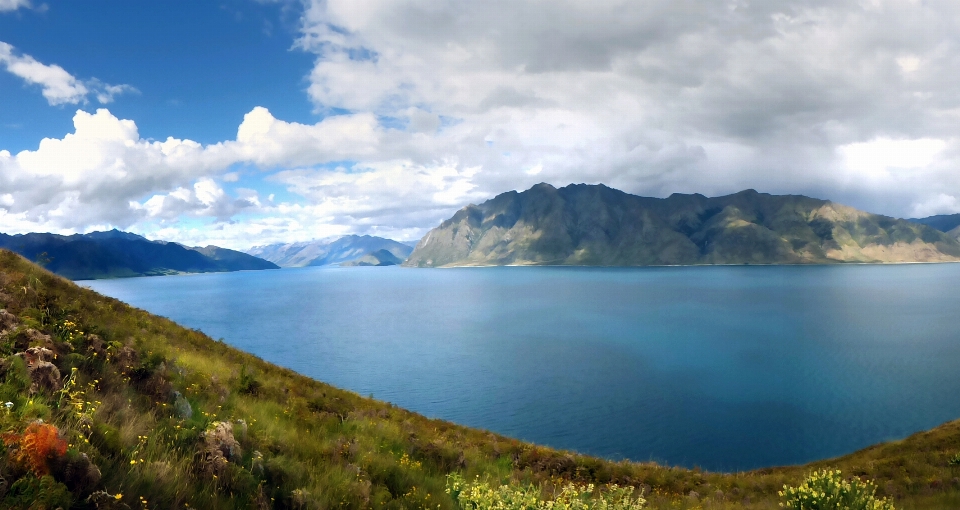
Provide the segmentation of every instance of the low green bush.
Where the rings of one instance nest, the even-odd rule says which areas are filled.
[[[783,491],[778,492],[782,499],[780,506],[793,510],[895,510],[893,503],[885,498],[876,498],[875,493],[875,486],[869,482],[863,482],[856,477],[848,481],[843,479],[840,470],[821,470],[811,474],[798,488],[785,485]]]

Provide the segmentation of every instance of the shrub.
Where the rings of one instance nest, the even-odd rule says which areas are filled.
[[[248,369],[246,365],[242,365],[239,376],[238,385],[238,391],[243,394],[258,395],[262,386],[259,380],[255,378],[253,374]]]
[[[72,497],[66,486],[55,481],[52,476],[46,475],[39,478],[29,476],[23,477],[14,482],[5,496],[0,502],[0,507],[14,509],[37,510],[53,510],[59,508],[70,508],[72,501]]]
[[[458,474],[448,475],[446,492],[457,501],[461,508],[468,510],[539,510],[543,509],[560,510],[641,510],[646,502],[642,494],[634,495],[634,488],[611,485],[602,490],[597,490],[593,484],[583,485],[568,483],[553,500],[542,499],[542,489],[529,485],[500,485],[495,487],[479,479],[473,482],[467,482]]]
[[[16,449],[11,452],[14,459],[18,462],[25,465],[37,476],[42,476],[50,473],[49,462],[65,455],[67,448],[67,443],[60,436],[60,432],[55,425],[42,423],[38,421],[30,424],[23,434],[9,433],[4,435],[4,441],[7,446],[16,446]]]
[[[885,498],[876,498],[875,493],[875,486],[869,482],[863,482],[856,478],[847,481],[842,478],[840,471],[821,470],[811,474],[799,487],[784,486],[784,490],[778,493],[783,498],[779,506],[794,510],[895,510],[893,502]]]

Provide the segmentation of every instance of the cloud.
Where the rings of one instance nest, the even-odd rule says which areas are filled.
[[[234,247],[355,232],[416,238],[467,203],[536,184],[602,183],[634,193],[663,197],[676,192],[716,195],[752,188],[771,193],[803,193],[898,217],[958,211],[960,192],[960,91],[954,86],[959,65],[960,4],[945,0],[807,1],[650,1],[492,0],[488,2],[369,0],[305,0],[297,47],[316,56],[305,91],[323,120],[312,124],[288,122],[257,106],[246,113],[234,139],[206,145],[185,139],[143,140],[132,120],[118,119],[106,110],[75,115],[75,133],[41,141],[36,151],[0,155],[0,221],[17,229],[86,229],[109,224],[195,244],[214,242]],[[52,104],[79,104],[91,97],[105,103],[127,88],[74,79],[60,68],[36,63],[36,80]],[[0,47],[1,62],[36,62],[7,45]]]
[[[244,190],[242,197],[230,197],[212,178],[201,178],[194,183],[192,187],[180,187],[168,193],[154,195],[142,203],[135,201],[130,201],[130,210],[144,213],[148,218],[164,223],[178,220],[185,216],[213,218],[217,221],[226,221],[248,208],[255,208],[261,205],[257,193],[252,190]]]
[[[960,118],[960,99],[952,72],[960,64],[954,35],[960,30],[960,3],[941,1],[879,0],[875,2],[728,2],[519,0],[470,3],[430,0],[407,2],[388,0],[316,0],[307,2],[299,47],[318,55],[307,91],[319,111],[367,112],[408,122],[408,134],[427,134],[429,138],[401,147],[381,147],[378,160],[405,155],[420,165],[456,157],[465,168],[481,167],[471,179],[477,191],[490,194],[545,180],[560,185],[572,182],[603,182],[636,193],[664,196],[674,192],[730,193],[748,187],[783,193],[813,193],[899,216],[928,201],[932,188],[958,185],[942,171],[957,159],[950,151]],[[444,120],[434,130],[420,130],[419,111]],[[873,179],[858,188],[857,180]]]
[[[487,192],[477,193],[472,178],[480,171],[478,167],[464,168],[455,161],[440,162],[427,166],[419,165],[409,161],[389,161],[365,166],[340,167],[333,169],[307,169],[282,171],[272,176],[271,180],[285,184],[291,192],[309,199],[312,209],[318,216],[330,218],[333,222],[360,228],[422,229],[424,225],[430,225],[441,222],[450,211],[458,209],[467,203],[487,198]]]
[[[332,169],[325,165],[371,156],[374,150],[391,144],[391,132],[381,127],[374,116],[367,114],[334,116],[312,125],[280,121],[264,108],[256,107],[243,118],[235,139],[207,145],[190,140],[171,138],[161,141],[141,139],[135,121],[118,118],[104,108],[91,113],[80,110],[73,116],[74,131],[61,138],[45,138],[36,149],[15,154],[0,150],[0,208],[6,233],[33,231],[83,231],[105,225],[149,231],[181,225],[190,218],[217,224],[232,222],[238,214],[260,223],[272,217],[299,216],[299,224],[311,224],[314,231],[393,230],[391,213],[411,218],[425,211],[431,212],[430,221],[438,220],[437,201],[445,208],[458,207],[458,201],[470,197],[469,170],[460,170],[455,164],[421,167],[408,160]],[[239,168],[249,167],[311,202],[304,206],[289,202],[262,201],[257,190],[241,187],[226,192],[222,183],[242,184]],[[401,211],[407,202],[422,200],[425,205],[406,212]],[[319,217],[340,223],[326,227],[317,223]],[[255,240],[233,240],[233,245]],[[371,186],[380,191],[372,192],[364,186]]]
[[[0,12],[14,11],[22,7],[25,8],[31,8],[31,0],[0,0]]]
[[[28,55],[18,54],[13,46],[0,40],[0,63],[12,74],[22,79],[28,84],[40,86],[44,97],[50,105],[57,105],[86,103],[88,95],[93,94],[101,104],[112,102],[115,96],[123,93],[138,92],[135,88],[129,85],[113,85],[105,84],[96,79],[92,79],[85,82],[76,78],[58,65],[48,65],[40,62]]]

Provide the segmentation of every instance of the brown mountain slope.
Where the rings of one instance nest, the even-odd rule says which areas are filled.
[[[507,192],[479,205],[469,205],[428,233],[419,243],[404,265],[418,267],[474,265],[594,265],[617,266],[708,264],[764,264],[858,262],[921,262],[960,261],[960,241],[925,225],[868,213],[832,202],[796,195],[776,196],[749,190],[722,197],[675,194],[663,199],[636,196],[601,185],[571,185],[558,189],[548,184],[539,184],[524,192]]]

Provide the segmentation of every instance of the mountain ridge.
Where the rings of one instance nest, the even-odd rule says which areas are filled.
[[[922,218],[912,218],[907,220],[916,223],[923,224],[945,233],[953,238],[960,239],[960,213],[955,214],[937,215]]]
[[[277,269],[277,265],[244,253],[214,246],[198,248],[184,246],[178,243],[150,240],[138,235],[113,229],[109,231],[75,234],[68,236],[46,233],[33,233],[12,235],[0,234],[0,248],[7,248],[31,260],[42,261],[47,268],[60,275],[75,280],[161,275],[167,274]]]
[[[402,262],[413,251],[413,247],[390,239],[366,235],[345,235],[347,236],[331,237],[296,243],[278,243],[250,248],[246,253],[262,258],[283,267],[298,267],[342,264],[359,260],[375,252],[386,250],[393,257]],[[389,259],[384,257],[380,262]],[[367,265],[380,265],[378,264],[363,264]]]
[[[602,185],[572,184],[558,189],[544,182],[522,192],[509,191],[479,205],[468,205],[426,234],[403,265],[418,267],[486,265],[581,265],[614,266],[727,264],[790,264],[855,262],[925,262],[960,261],[960,241],[928,226],[886,216],[872,214],[829,201],[798,195],[773,195],[747,190],[713,199],[700,194],[674,194],[662,199],[633,195]]]

